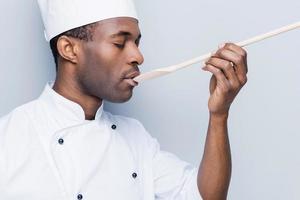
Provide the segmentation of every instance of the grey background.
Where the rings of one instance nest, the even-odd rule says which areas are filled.
[[[300,29],[246,48],[249,55],[249,81],[237,98],[231,109],[229,125],[233,164],[233,174],[228,199],[237,200],[300,200],[300,174],[299,170],[300,158],[299,132],[300,96],[299,78],[300,70],[299,62],[300,52]],[[216,0],[202,1],[140,0],[136,2],[140,18],[140,25],[143,36],[141,48],[145,58],[145,62],[141,69],[144,72],[160,67],[180,62],[198,56],[215,49],[217,45],[225,41],[236,42],[247,38],[300,20],[300,1],[294,0],[276,1],[260,1]],[[136,118],[140,120],[151,134],[159,140],[163,149],[174,153],[183,159],[197,165],[201,159],[208,120],[207,106],[209,73],[201,71],[201,63],[171,75],[143,83],[136,90],[132,100],[124,104],[114,104],[106,103],[106,108],[112,112]],[[48,45],[44,39],[42,22],[35,0],[20,1],[19,0],[1,1],[0,23],[1,29],[1,40],[0,57],[1,61],[0,86],[1,95],[0,102],[0,117],[17,106],[34,99],[40,94],[46,82],[55,78],[54,66]]]

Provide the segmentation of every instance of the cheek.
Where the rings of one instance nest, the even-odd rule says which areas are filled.
[[[100,69],[104,71],[102,73],[106,74],[108,77],[106,78],[110,78],[113,80],[107,80],[110,81],[115,81],[117,78],[118,80],[121,78],[122,70],[122,66],[125,64],[121,62],[123,61],[122,55],[119,51],[119,50],[114,47],[110,44],[111,45],[102,45],[100,49],[99,47],[99,51],[95,52],[94,57],[93,59],[97,59],[96,63]]]
[[[90,82],[90,84],[94,84],[98,86],[98,88],[100,84],[107,86],[106,87],[111,89],[120,87],[119,85],[122,77],[122,73],[121,69],[124,64],[121,63],[122,57],[121,53],[117,50],[111,45],[103,44],[96,46],[90,47],[85,49],[84,56],[82,60],[82,67],[85,75],[85,80]]]
[[[111,59],[108,54],[104,51],[93,49],[90,50],[85,52],[85,54],[83,62],[83,66],[85,71],[89,71],[90,75],[91,74],[95,73],[95,75],[98,74],[108,73],[107,69],[108,69],[111,62]]]

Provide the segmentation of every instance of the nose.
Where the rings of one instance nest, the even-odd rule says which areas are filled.
[[[133,49],[131,49],[130,57],[129,61],[131,65],[140,65],[144,62],[144,58],[140,50],[136,45]]]

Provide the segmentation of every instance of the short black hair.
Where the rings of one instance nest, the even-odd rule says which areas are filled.
[[[91,41],[93,40],[93,36],[94,30],[96,26],[97,22],[94,23],[86,25],[76,28],[69,30],[60,34],[56,36],[50,40],[50,46],[54,59],[56,67],[56,72],[58,69],[58,59],[59,53],[57,47],[57,42],[60,37],[64,35],[67,36],[79,39],[85,41]]]

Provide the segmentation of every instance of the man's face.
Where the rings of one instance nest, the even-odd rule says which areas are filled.
[[[138,48],[139,42],[141,36],[137,20],[133,18],[125,17],[109,19],[98,22],[93,33],[93,40],[87,42],[83,40],[78,58],[78,65],[79,69],[78,74],[78,80],[84,92],[89,95],[112,102],[124,102],[130,99],[132,95],[132,91],[136,83],[131,79],[139,74],[138,64],[139,65],[143,63],[143,57]]]

